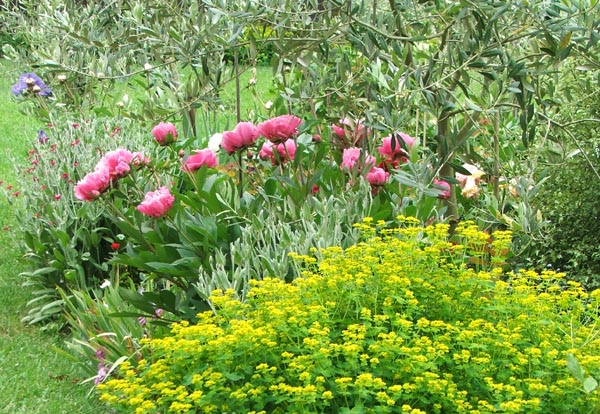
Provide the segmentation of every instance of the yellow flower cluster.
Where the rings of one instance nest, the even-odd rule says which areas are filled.
[[[399,218],[400,226],[394,230],[368,220],[357,226],[366,230],[368,237],[354,247],[325,249],[320,261],[295,255],[295,260],[309,264],[304,276],[289,284],[275,278],[252,282],[244,303],[231,291],[215,291],[210,299],[215,311],[201,313],[197,324],[176,323],[168,337],[145,340],[146,359],[134,366],[124,362],[117,377],[99,386],[102,400],[119,412],[140,414],[149,413],[337,413],[352,410],[366,413],[459,414],[600,412],[600,396],[597,391],[587,395],[567,367],[567,354],[573,354],[587,373],[600,373],[600,336],[598,332],[599,292],[586,293],[579,285],[566,283],[562,274],[525,271],[507,274],[495,266],[510,243],[510,233],[488,234],[479,231],[470,223],[461,224],[455,232],[460,243],[449,239],[447,225],[422,227],[409,218]],[[484,270],[469,261],[477,252],[490,265]]]

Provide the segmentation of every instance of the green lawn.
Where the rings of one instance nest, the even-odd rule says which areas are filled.
[[[21,322],[27,302],[31,297],[31,291],[23,287],[18,274],[26,268],[26,264],[20,253],[18,227],[13,211],[4,196],[0,195],[0,242],[2,254],[0,261],[0,412],[8,414],[94,414],[104,412],[93,396],[87,397],[90,386],[77,384],[83,379],[77,366],[58,351],[62,346],[62,338],[55,332],[44,331],[39,327],[26,327]],[[18,183],[11,160],[13,155],[22,161],[36,138],[39,125],[35,120],[28,119],[18,112],[18,104],[12,99],[10,88],[19,74],[5,62],[0,62],[0,145],[3,154],[0,158],[0,181],[4,181],[3,186],[11,184],[15,187],[12,191],[18,190]]]

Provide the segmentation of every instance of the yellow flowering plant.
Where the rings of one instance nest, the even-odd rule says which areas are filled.
[[[457,232],[462,244],[449,240],[444,224],[424,228],[402,217],[400,226],[391,229],[368,220],[358,225],[364,232],[364,240],[349,248],[328,248],[319,252],[319,258],[292,255],[303,275],[292,283],[273,278],[253,282],[244,302],[232,291],[215,290],[210,299],[213,310],[198,314],[198,323],[181,322],[173,325],[170,336],[143,340],[142,360],[122,363],[116,376],[99,385],[100,398],[118,413],[407,413],[415,414],[452,413],[478,414],[499,413],[596,413],[600,408],[600,395],[597,390],[587,393],[570,371],[567,361],[575,357],[583,370],[593,376],[600,372],[598,321],[600,291],[586,293],[577,283],[565,281],[559,273],[524,271],[509,274],[496,265],[510,240],[504,232],[498,236],[481,233],[468,223]],[[485,237],[488,254],[487,266],[474,266],[471,260]]]

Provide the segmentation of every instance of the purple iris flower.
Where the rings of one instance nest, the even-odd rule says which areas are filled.
[[[39,143],[44,144],[48,142],[49,141],[49,137],[48,137],[43,129],[40,129],[38,132],[38,139],[37,139]]]
[[[24,73],[19,76],[17,83],[12,86],[12,91],[15,96],[17,96],[27,91],[30,91],[38,94],[41,96],[48,96],[52,94],[52,90],[34,73]]]

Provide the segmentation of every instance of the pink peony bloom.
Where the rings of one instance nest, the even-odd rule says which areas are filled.
[[[238,151],[248,148],[256,142],[259,134],[257,127],[250,122],[241,122],[236,125],[233,131],[228,131],[224,132],[222,137],[221,146],[228,154],[232,154]]]
[[[434,179],[433,183],[434,187],[441,191],[438,195],[438,199],[446,199],[450,198],[451,194],[451,188],[449,183],[443,180],[438,179]]]
[[[301,118],[291,115],[283,115],[267,120],[257,126],[259,134],[275,144],[284,142],[294,136],[298,133],[298,127],[302,122]]]
[[[110,183],[110,172],[106,169],[97,169],[96,171],[89,173],[81,180],[77,184],[74,189],[75,195],[76,198],[83,201],[91,201],[99,197],[101,193],[107,189]]]
[[[170,192],[168,188],[164,186],[155,191],[146,193],[144,200],[137,206],[137,210],[148,216],[155,217],[162,217],[170,210],[174,202],[175,198]]]
[[[353,147],[344,149],[343,154],[341,166],[344,169],[352,170],[356,168],[359,172],[361,169],[361,165],[357,163],[363,158],[362,166],[366,166],[368,165],[373,166],[375,163],[375,158],[363,152],[362,148]]]
[[[373,167],[368,173],[366,177],[369,182],[372,186],[381,186],[387,183],[390,174],[382,168],[378,167]]]
[[[283,143],[275,144],[270,141],[265,142],[262,147],[259,153],[259,157],[264,160],[270,159],[274,165],[280,163],[285,162],[289,160],[293,160],[295,158],[296,148],[297,150],[296,144],[294,140],[287,140]]]
[[[153,128],[152,131],[154,138],[159,145],[164,146],[169,144],[175,141],[177,137],[177,133],[176,128],[173,124],[169,122],[165,123],[161,122]]]
[[[344,148],[350,147],[359,146],[368,133],[369,131],[360,121],[352,120],[348,118],[339,119],[339,125],[331,125],[331,127],[339,144]]]
[[[391,135],[383,139],[382,144],[378,149],[380,153],[385,159],[386,162],[390,163],[393,167],[397,167],[401,163],[408,161],[408,153],[404,148],[410,149],[414,145],[415,139],[407,134],[400,132],[399,133]],[[400,141],[401,138],[402,144]]]
[[[187,160],[182,168],[182,170],[190,172],[195,171],[199,169],[203,166],[210,168],[214,168],[217,164],[217,158],[215,153],[210,149],[204,149],[202,150],[196,150],[195,154],[188,156]]]

